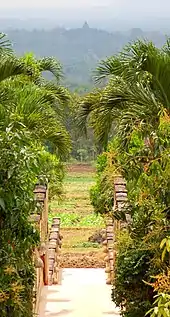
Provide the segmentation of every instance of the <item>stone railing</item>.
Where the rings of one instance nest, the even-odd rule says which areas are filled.
[[[44,186],[37,184],[34,191],[35,197],[35,199],[40,205],[39,209],[37,214],[32,214],[30,218],[30,220],[38,231],[39,231],[40,235],[40,244],[34,251],[33,258],[35,265],[35,273],[36,278],[34,286],[34,301],[33,310],[36,315],[38,311],[39,302],[41,294],[42,287],[45,285],[48,285],[48,248],[47,244],[48,238],[48,186]]]
[[[110,285],[113,279],[114,271],[114,223],[112,219],[111,218],[106,220],[106,229],[104,235],[103,233],[103,238],[105,239],[103,242],[103,251],[105,255],[104,260],[106,264],[106,268],[105,271],[107,275],[107,278],[106,283]]]
[[[127,226],[127,223],[131,220],[128,214],[126,216],[126,220],[127,222],[117,221],[119,220],[114,220],[114,217],[110,216],[111,217],[106,220],[106,229],[104,234],[103,237],[105,239],[103,243],[103,251],[105,255],[106,269],[105,271],[107,275],[107,278],[106,283],[108,284],[112,284],[114,279],[114,270],[116,257],[116,253],[114,245],[115,245],[116,234],[117,230],[121,230]],[[115,211],[116,213],[120,212],[124,208],[127,203],[127,197],[126,182],[121,176],[117,176],[114,180],[114,200],[113,215]]]
[[[62,237],[60,233],[60,218],[56,218],[53,218],[53,220],[49,236],[49,243],[48,247],[49,257],[49,271],[48,275],[49,285],[56,284],[58,284],[60,280],[59,269],[59,256],[61,251],[60,251],[62,243],[62,241],[61,243]]]
[[[34,286],[34,302],[33,309],[35,316],[38,312],[39,303],[42,289],[44,285],[50,285],[59,283],[59,257],[61,246],[61,241],[62,237],[60,233],[60,218],[53,218],[52,224],[50,230],[48,224],[48,186],[45,186],[37,184],[34,191],[36,201],[39,203],[38,214],[31,214],[30,220],[33,224],[40,234],[40,244],[34,251],[33,258],[35,265],[36,275],[35,273],[36,278]]]
[[[48,186],[43,186],[37,184],[34,191],[36,201],[40,204],[39,213],[31,215],[30,221],[33,222],[40,234],[40,246],[34,250],[34,257],[33,255],[35,265],[36,275],[36,279],[34,287],[34,291],[35,297],[33,309],[35,316],[38,312],[39,303],[42,289],[44,285],[50,285],[59,283],[59,257],[61,245],[61,241],[62,237],[60,233],[60,218],[54,218],[50,230],[48,226]]]

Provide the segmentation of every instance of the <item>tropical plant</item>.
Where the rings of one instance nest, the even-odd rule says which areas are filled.
[[[3,80],[0,86],[0,94],[1,114],[2,116],[0,125],[1,129],[4,129],[11,123],[14,127],[19,126],[25,129],[32,131],[33,137],[38,139],[47,144],[51,151],[55,152],[59,155],[66,156],[69,151],[70,147],[69,135],[68,135],[64,126],[61,121],[61,117],[59,107],[57,109],[57,104],[67,102],[69,101],[69,96],[64,89],[57,84],[61,75],[61,67],[59,63],[53,59],[49,58],[45,58],[38,61],[31,55],[26,56],[17,60],[13,53],[7,55],[8,60],[4,59],[4,55],[6,51],[6,42],[3,42],[2,51],[2,61],[1,66],[4,65],[2,72],[0,68],[0,79],[3,74]],[[44,82],[40,72],[48,70],[52,72],[57,80],[56,83]],[[13,74],[12,71],[12,63],[14,63]],[[16,64],[19,65],[19,72],[16,67]],[[46,128],[44,130],[44,123],[46,124]]]
[[[150,310],[145,316],[150,315],[150,317],[158,317],[156,316],[165,317],[169,317],[170,315],[170,295],[168,294],[161,293],[161,294],[155,296],[156,300],[155,299],[154,305],[155,307]]]
[[[115,131],[115,125],[118,126],[119,134],[125,143],[133,130],[141,125],[147,135],[150,131],[150,127],[158,128],[160,115],[165,111],[169,112],[170,108],[169,83],[169,64],[170,59],[168,41],[163,49],[158,49],[151,43],[139,41],[126,47],[123,52],[106,60],[101,62],[96,72],[96,80],[99,81],[108,77],[108,83],[105,88],[99,90],[89,95],[82,100],[82,109],[80,113],[80,123],[83,124],[90,118],[90,123],[93,127],[97,138],[103,145],[107,145],[108,137],[111,137]],[[146,125],[149,130],[146,132]]]
[[[50,58],[39,61],[33,60],[32,56],[17,58],[12,51],[8,41],[6,41],[4,35],[0,35],[0,141],[1,145],[0,150],[0,259],[0,309],[2,317],[21,317],[25,316],[31,317],[33,314],[32,306],[33,302],[33,289],[35,277],[35,270],[32,255],[33,249],[39,241],[39,234],[29,221],[29,217],[38,207],[35,201],[33,191],[37,181],[49,182],[50,192],[50,198],[61,193],[63,174],[63,166],[60,159],[68,156],[71,144],[69,136],[62,121],[58,105],[67,104],[69,99],[68,92],[59,86],[60,72],[61,68],[57,62]],[[55,84],[49,83],[42,78],[41,72],[49,70],[55,75],[56,79]]]
[[[82,109],[80,113],[80,121],[84,126],[87,122],[93,127],[97,140],[106,148],[109,139],[115,138],[110,143],[106,154],[102,154],[106,160],[104,166],[101,159],[96,186],[91,191],[92,202],[96,212],[104,213],[111,212],[113,205],[113,180],[114,176],[121,173],[127,182],[128,196],[128,206],[124,208],[121,214],[112,214],[113,218],[118,216],[122,221],[126,220],[125,213],[131,213],[132,224],[125,230],[127,235],[133,240],[129,246],[129,240],[124,241],[123,251],[121,244],[117,243],[117,257],[115,265],[115,276],[112,296],[117,305],[121,307],[122,316],[131,317],[141,317],[151,308],[154,301],[154,293],[150,286],[145,284],[143,280],[151,281],[151,277],[163,272],[169,265],[169,259],[166,252],[170,248],[168,243],[164,249],[165,261],[161,262],[161,252],[159,246],[162,239],[169,239],[169,219],[170,201],[169,196],[170,180],[170,141],[170,122],[169,118],[170,114],[169,80],[170,70],[169,47],[168,42],[162,49],[158,49],[151,43],[139,41],[127,47],[122,53],[101,62],[97,70],[97,80],[106,80],[106,87],[85,97],[82,101]]]
[[[63,181],[65,174],[64,164],[61,161],[55,154],[52,154],[43,149],[40,154],[39,160],[40,160],[42,168],[41,169],[41,174],[39,177],[39,182],[43,184],[44,184],[48,183],[48,187],[49,191],[48,197],[50,201],[55,198],[56,199],[60,199],[63,193]]]
[[[28,220],[29,215],[33,212],[36,207],[34,199],[33,191],[37,178],[36,176],[40,173],[41,169],[38,159],[41,148],[38,149],[32,142],[30,134],[19,130],[14,132],[10,127],[5,131],[1,133],[0,140],[1,144],[0,151],[0,160],[1,164],[0,179],[0,254],[0,308],[2,317],[13,316],[19,317],[24,316],[32,316],[33,287],[34,283],[34,267],[31,254],[34,246],[39,242],[39,235]]]

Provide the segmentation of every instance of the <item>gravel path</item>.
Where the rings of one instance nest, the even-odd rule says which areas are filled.
[[[48,287],[44,287],[41,298],[40,304],[39,317],[111,317],[119,317],[119,312],[115,307],[111,300],[111,287],[105,284],[105,273],[103,269],[63,269],[61,273],[62,276],[61,281],[61,285],[54,286]]]

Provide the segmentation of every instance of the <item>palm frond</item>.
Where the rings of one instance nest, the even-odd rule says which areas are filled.
[[[135,82],[130,85],[123,79],[115,77],[111,79],[105,89],[97,91],[96,94],[90,94],[84,98],[81,105],[80,118],[80,123],[85,125],[88,119],[89,124],[93,127],[96,138],[101,145],[106,145],[108,139],[110,134],[117,129],[121,138],[125,140],[136,126],[140,124],[145,124],[156,127],[159,123],[159,114],[163,105],[159,101],[150,87],[150,85],[142,82]]]
[[[168,54],[168,40],[165,48],[161,49],[156,48],[152,42],[141,41],[137,41],[132,45],[128,46],[122,53],[121,55],[124,61],[126,60],[129,64],[130,68],[133,67],[137,74],[141,74],[139,78],[134,77],[134,81],[141,81],[142,78],[141,75],[143,76],[144,82],[149,81],[152,89],[156,95],[168,110],[170,107],[170,75],[169,77],[170,71],[170,54]],[[125,79],[130,81],[130,76]]]
[[[50,147],[54,149],[57,154],[62,157],[66,156],[69,152],[71,147],[71,143],[70,138],[65,128],[61,123],[58,116],[52,107],[51,102],[47,100],[43,93],[42,89],[31,83],[29,83],[23,87],[16,87],[14,80],[8,88],[9,97],[7,101],[4,100],[2,105],[6,111],[6,115],[8,119],[8,123],[13,121],[13,126],[17,128],[21,127],[29,131],[32,135],[33,139],[38,140],[44,144],[49,143]],[[6,126],[5,119],[2,120],[3,125],[1,124],[1,129],[5,130]]]
[[[86,126],[91,113],[96,109],[98,108],[100,103],[100,99],[102,98],[102,90],[98,89],[95,90],[95,91],[85,96],[80,102],[80,110],[78,114],[78,119],[77,124],[79,128],[82,132],[86,133]]]
[[[0,56],[3,55],[8,55],[6,54],[11,55],[13,53],[12,46],[9,40],[7,39],[5,34],[4,33],[0,33]]]
[[[105,60],[101,61],[95,72],[95,78],[96,82],[99,82],[106,78],[111,78],[116,76],[121,77],[131,83],[135,81],[141,81],[145,82],[148,81],[148,72],[145,66],[148,54],[148,52],[155,53],[159,50],[151,43],[153,42],[141,41],[140,40],[132,44],[125,46],[123,51],[117,55],[110,57]]]
[[[51,150],[51,152],[56,154],[63,159],[69,158],[68,157],[68,156],[71,150],[71,143],[69,134],[66,131],[64,127],[62,127],[58,122],[58,127],[49,129],[47,129],[44,135],[44,140],[46,137],[46,141],[49,146],[49,147]]]
[[[40,71],[43,72],[48,71],[52,73],[57,81],[61,81],[60,80],[62,77],[62,68],[61,64],[54,58],[52,57],[45,57],[39,60],[38,61]]]
[[[100,90],[96,90],[95,92],[88,95],[82,100],[81,105],[81,109],[79,115],[79,125],[81,129],[85,127],[87,123],[93,127],[96,139],[100,143],[104,146],[106,146],[109,138],[110,132],[113,131],[113,123],[115,127],[115,121],[121,111],[126,106],[127,98],[125,95],[127,88],[123,80],[117,80],[117,78],[111,80],[105,89]]]
[[[148,136],[153,129],[155,129],[159,126],[160,120],[160,114],[163,107],[156,98],[154,94],[151,90],[149,86],[147,88],[141,84],[138,83],[132,87],[126,92],[127,108],[122,109],[122,110],[118,117],[118,124],[117,135],[121,138],[122,142],[122,146],[125,146],[134,130],[139,129],[144,134],[142,135]]]
[[[1,57],[0,70],[0,82],[11,77],[23,74],[24,75],[31,75],[32,73],[31,69],[26,67],[26,65],[18,59],[15,57],[11,55],[6,55],[5,57],[4,55],[2,59]]]
[[[169,77],[170,71],[170,57],[169,55],[159,54],[148,54],[148,56],[144,67],[152,76],[152,87],[156,95],[167,109],[170,109],[170,75]]]
[[[164,53],[168,54],[169,56],[170,54],[170,39],[168,36],[165,44],[162,49]]]
[[[120,56],[113,56],[106,59],[107,60],[102,60],[99,64],[94,74],[94,78],[96,82],[101,82],[103,79],[108,78],[114,76],[121,76],[123,68],[122,62],[121,61],[119,57]]]
[[[64,121],[66,113],[69,108],[69,105],[71,100],[71,96],[69,92],[66,88],[63,87],[58,85],[56,82],[50,81],[45,81],[38,86],[41,88],[42,94],[45,100],[50,103],[53,109],[56,113],[58,117],[62,123]]]
[[[58,104],[63,105],[63,106],[68,104],[68,102],[70,102],[71,97],[69,91],[64,87],[59,85],[55,82],[51,81],[44,81],[44,83],[39,86],[47,93],[47,94],[51,100],[53,100],[57,107]]]

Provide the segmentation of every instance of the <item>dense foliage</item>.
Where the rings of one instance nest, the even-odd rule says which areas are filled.
[[[97,139],[106,147],[109,139],[115,138],[109,144],[108,150],[100,156],[98,163],[98,174],[96,186],[91,191],[91,197],[95,211],[102,214],[110,212],[114,218],[125,221],[127,212],[131,215],[132,221],[128,228],[117,232],[117,242],[115,246],[117,253],[115,269],[115,276],[112,297],[116,304],[121,307],[122,316],[131,317],[142,317],[153,305],[157,305],[154,310],[149,311],[155,316],[169,316],[166,308],[169,304],[169,281],[168,277],[169,263],[169,244],[166,242],[170,234],[169,225],[170,199],[169,193],[170,189],[170,103],[169,90],[170,60],[169,41],[162,49],[158,49],[151,43],[139,41],[127,47],[121,53],[102,62],[97,69],[97,80],[108,79],[106,86],[84,98],[82,103],[81,122],[85,123],[88,119],[94,130]],[[113,200],[113,180],[115,175],[121,175],[126,179],[128,192],[128,206],[124,207],[121,214],[117,211],[112,214]],[[160,276],[165,283],[163,287],[155,287],[154,276]],[[160,244],[163,239],[165,248],[161,257]],[[158,292],[158,299],[154,304],[154,296]]]
[[[0,304],[1,316],[32,316],[32,308],[34,277],[34,267],[32,262],[31,251],[39,240],[38,233],[33,229],[32,225],[28,222],[28,218],[31,213],[36,208],[34,200],[33,191],[36,178],[40,171],[40,166],[38,160],[39,153],[38,149],[34,148],[30,138],[26,133],[18,131],[14,132],[10,129],[4,133],[1,133],[1,147],[0,152],[1,162],[0,181],[1,185],[0,206],[1,210],[0,215],[0,246]]]
[[[61,162],[61,158],[66,158],[69,153],[70,147],[70,141],[69,136],[63,124],[60,110],[69,100],[67,92],[64,88],[60,86],[59,81],[61,74],[61,67],[59,63],[51,58],[45,58],[41,60],[36,60],[31,54],[18,59],[14,54],[9,43],[1,33],[0,38],[0,147],[0,311],[1,316],[5,317],[9,316],[13,317],[32,316],[33,312],[32,308],[34,295],[33,292],[35,270],[33,260],[33,250],[39,241],[39,234],[29,221],[30,214],[36,212],[38,206],[34,199],[33,191],[37,181],[49,182],[50,190],[50,197],[61,194],[61,185],[63,177],[63,167]],[[48,82],[43,79],[42,72],[47,70],[52,72],[55,77],[55,82]]]

